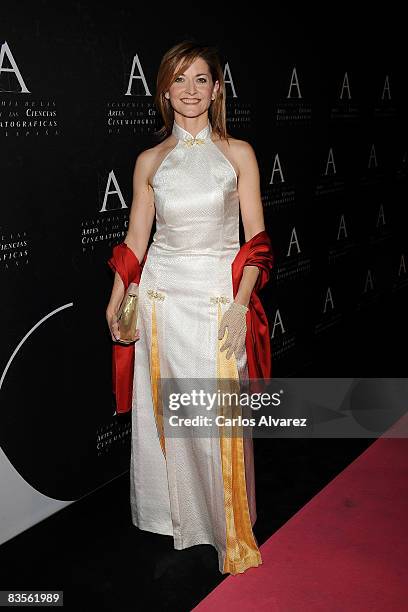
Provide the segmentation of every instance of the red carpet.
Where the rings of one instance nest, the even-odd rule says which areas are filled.
[[[404,438],[382,438],[378,439],[364,452],[265,542],[260,549],[264,564],[237,576],[229,576],[195,608],[194,612],[218,611],[319,612],[406,612],[408,608],[408,593],[406,572],[408,567],[408,440]],[[408,432],[407,414],[391,429]]]

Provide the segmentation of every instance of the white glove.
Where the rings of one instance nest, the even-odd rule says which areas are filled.
[[[245,345],[245,341],[247,328],[246,321],[246,314],[248,310],[247,306],[240,304],[236,302],[232,302],[230,306],[225,312],[221,320],[217,338],[222,341],[227,327],[228,333],[225,343],[221,346],[220,350],[223,351],[227,349],[226,358],[229,359],[234,352],[236,357]]]

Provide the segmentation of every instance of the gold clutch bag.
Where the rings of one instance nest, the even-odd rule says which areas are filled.
[[[129,344],[135,341],[135,336],[137,327],[138,311],[138,306],[139,286],[135,283],[130,283],[118,311],[117,315],[118,327],[119,325],[120,338],[119,342]]]

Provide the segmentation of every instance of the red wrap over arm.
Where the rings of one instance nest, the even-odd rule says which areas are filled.
[[[245,265],[253,265],[259,268],[260,272],[248,305],[247,320],[246,348],[248,363],[249,378],[267,378],[271,376],[271,354],[268,321],[257,292],[268,282],[274,261],[274,256],[271,243],[268,235],[265,230],[255,235],[247,242],[242,245],[231,265],[234,298],[237,293]],[[132,407],[132,398],[135,354],[135,344],[127,345],[113,342],[112,349],[112,388],[116,398],[117,413],[129,412]],[[127,244],[123,242],[114,247],[112,257],[107,261],[111,269],[118,272],[122,280],[126,291],[131,282],[140,283],[141,274],[147,255],[147,250],[141,263]]]
[[[113,343],[112,348],[112,389],[116,399],[116,413],[122,413],[129,412],[132,407],[132,398],[135,352],[135,343],[128,345],[117,343]],[[147,249],[141,264],[132,249],[124,242],[113,247],[112,253],[112,257],[108,260],[108,264],[113,271],[117,271],[123,282],[126,291],[131,282],[139,284],[142,270],[144,264],[147,256]]]
[[[254,236],[247,242],[242,245],[231,265],[232,270],[233,296],[236,296],[245,266],[250,265],[256,266],[261,270],[251,295],[246,316],[247,320],[246,348],[248,364],[248,373],[250,378],[271,378],[271,353],[268,320],[257,292],[263,288],[270,278],[270,273],[274,263],[274,255],[271,242],[267,232],[263,230]]]

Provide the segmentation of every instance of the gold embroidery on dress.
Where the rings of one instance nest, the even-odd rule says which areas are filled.
[[[230,301],[230,299],[226,296],[220,295],[222,296],[211,296],[210,298],[210,302],[213,303],[229,303]]]
[[[146,291],[148,292],[147,293],[151,299],[154,298],[162,300],[164,300],[165,296],[164,294],[154,290],[150,289]]]
[[[191,138],[186,137],[183,141],[184,142],[186,146],[192,146],[195,144],[205,144],[206,140],[201,138],[195,138],[191,137]]]
[[[147,293],[152,302],[151,340],[150,355],[150,361],[151,367],[150,372],[151,378],[152,398],[156,425],[163,454],[166,455],[165,450],[165,441],[163,423],[163,413],[161,391],[160,385],[158,383],[160,376],[160,364],[156,311],[156,299],[164,300],[165,296],[163,293],[150,289]]]

